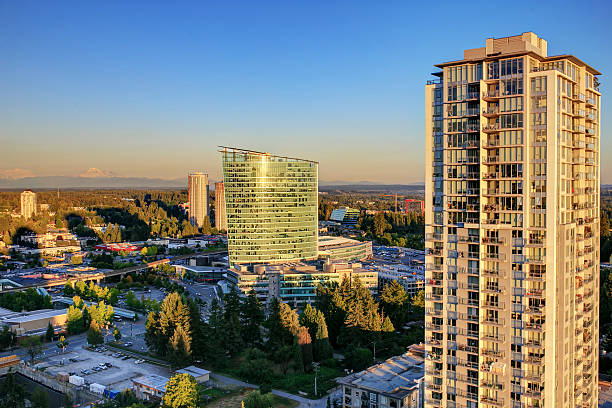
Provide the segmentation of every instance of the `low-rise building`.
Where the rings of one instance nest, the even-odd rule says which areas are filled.
[[[379,287],[384,287],[384,285],[392,281],[396,281],[401,284],[404,289],[411,297],[421,290],[424,290],[425,284],[425,275],[424,266],[413,266],[402,264],[394,264],[390,265],[384,264],[374,264],[369,267],[378,272],[379,282]]]
[[[360,209],[355,209],[348,207],[341,207],[333,210],[330,216],[330,220],[338,222],[344,225],[353,226],[357,224],[360,213]]]
[[[372,241],[359,241],[343,237],[327,236],[319,236],[318,247],[318,254],[320,259],[328,259],[334,261],[338,260],[347,261],[363,261],[372,257]]]
[[[26,335],[43,334],[50,323],[58,332],[65,327],[67,320],[67,309],[56,310],[50,309],[44,309],[27,312],[14,312],[7,309],[0,309],[0,325],[4,326],[8,326],[10,330],[19,336]]]
[[[133,389],[137,397],[140,399],[148,401],[159,401],[163,396],[165,394],[166,388],[169,378],[154,374],[145,375],[131,379],[134,385]]]
[[[220,280],[224,279],[227,272],[227,267],[212,266],[184,265],[177,265],[175,267],[177,272],[183,279],[194,280],[198,282],[217,282]]]
[[[209,381],[210,371],[194,366],[189,366],[182,369],[176,371],[177,374],[187,374],[193,376],[198,383],[205,383]]]
[[[421,344],[410,347],[407,352],[399,356],[393,357],[362,371],[337,379],[337,383],[342,387],[342,408],[360,407],[377,408],[422,408],[424,400],[424,348]]]
[[[352,280],[358,278],[362,284],[377,295],[378,276],[376,271],[364,269],[361,263],[333,262],[329,261],[325,262],[312,261],[314,262],[296,262],[280,264],[235,265],[227,271],[227,279],[244,297],[253,290],[262,303],[266,303],[274,297],[295,307],[307,303],[313,304],[315,300],[315,291],[319,284],[332,283],[332,282],[341,283],[344,278]]]

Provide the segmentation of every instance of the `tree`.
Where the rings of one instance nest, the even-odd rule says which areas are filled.
[[[4,326],[0,332],[0,350],[4,350],[9,347],[13,346],[15,343],[15,334],[10,330],[8,326]]]
[[[391,225],[386,221],[384,213],[380,212],[378,212],[374,217],[374,231],[377,236],[379,236],[383,235],[385,231],[391,229]]]
[[[32,408],[50,408],[50,400],[48,392],[43,389],[42,387],[38,386],[34,391],[30,399]]]
[[[241,305],[240,304],[240,298],[236,289],[232,288],[229,293],[224,296],[225,305],[224,310],[224,316],[227,334],[225,339],[226,343],[226,349],[232,357],[240,353],[243,347],[241,329],[242,331],[242,326],[240,320]]]
[[[177,326],[170,340],[169,359],[175,367],[185,366],[189,362],[191,355],[191,339],[188,333],[184,330],[182,326]]]
[[[21,345],[25,348],[27,348],[27,354],[30,356],[32,363],[38,355],[42,354],[42,345],[40,337],[36,336],[28,336],[21,341]]]
[[[101,331],[100,327],[97,321],[93,320],[91,323],[87,333],[87,341],[89,345],[95,345],[104,343],[104,338]]]
[[[396,330],[395,329],[389,317],[387,316],[386,316],[382,324],[381,331],[387,333],[392,333]]]
[[[333,349],[330,344],[327,327],[324,315],[321,311],[317,311],[317,327],[315,335],[315,339],[313,349],[313,357],[316,361],[320,361],[334,357],[333,356]]]
[[[62,335],[59,340],[57,344],[57,347],[61,349],[63,354],[68,345],[71,342],[67,339]]]
[[[116,342],[120,340],[122,336],[120,331],[117,326],[114,326],[113,335],[113,336]]]
[[[48,326],[45,335],[45,340],[48,342],[53,340],[54,334],[54,329],[50,322],[49,321]]]
[[[261,394],[260,390],[256,390],[249,393],[246,398],[242,401],[244,408],[269,408],[273,407],[273,402],[274,402],[273,398],[271,394]]]
[[[304,371],[310,371],[312,367],[313,357],[312,341],[309,333],[307,328],[301,325],[298,330],[296,335],[298,344],[300,347],[300,352]]]
[[[16,375],[11,368],[1,384],[0,382],[0,407],[5,408],[25,408],[26,393],[23,387],[17,382]]]
[[[402,285],[396,281],[392,281],[385,285],[381,294],[381,307],[384,313],[388,316],[394,324],[400,327],[404,325],[406,321],[406,312],[408,309],[409,297]]]
[[[74,398],[72,394],[68,392],[67,392],[63,394],[62,401],[62,407],[65,408],[70,408],[74,407]]]
[[[212,228],[209,217],[205,215],[201,229],[203,234],[208,235],[210,235],[212,232]]]
[[[373,360],[373,354],[369,349],[357,347],[358,348],[351,349],[345,356],[345,362],[348,367],[356,371],[362,370],[368,367],[372,364]]]
[[[264,311],[262,306],[254,291],[252,291],[241,304],[240,311],[240,319],[242,326],[241,332],[243,339],[243,343],[252,347],[261,344],[262,340],[261,325],[263,324],[265,317]]]
[[[315,338],[316,333],[317,329],[317,310],[309,304],[307,304],[303,312],[299,318],[299,324],[306,327],[308,330],[311,338]]]
[[[71,281],[67,281],[64,287],[64,292],[63,290],[64,296],[70,297],[74,294],[74,290]]]
[[[419,290],[412,298],[410,302],[414,312],[419,314],[423,314],[424,313],[425,303],[425,295],[423,290]]]
[[[77,334],[83,332],[85,328],[84,325],[83,312],[78,308],[74,306],[69,306],[67,313],[67,322],[66,327],[69,334]]]
[[[188,374],[176,374],[171,377],[166,386],[166,391],[162,399],[162,406],[165,408],[195,408],[200,406],[200,395],[198,385],[194,377]]]

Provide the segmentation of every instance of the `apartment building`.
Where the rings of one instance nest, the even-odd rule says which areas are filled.
[[[225,203],[225,199],[224,186],[223,182],[216,182],[215,185],[215,228],[219,231],[227,231],[227,221]]]
[[[209,188],[208,175],[200,172],[188,174],[189,215],[189,219],[192,224],[199,227],[203,227],[205,217],[209,216],[209,205],[208,201],[209,197]]]
[[[437,65],[436,79],[426,84],[426,349],[426,407],[597,407],[599,287],[599,195],[600,191],[599,148],[601,95],[598,89],[598,71],[573,55],[547,56],[547,42],[531,32],[516,36],[486,40],[485,47],[465,50],[463,59]]]
[[[36,194],[30,190],[26,190],[21,193],[20,197],[20,201],[21,215],[23,218],[28,219],[32,218],[32,216],[37,214],[37,198]]]

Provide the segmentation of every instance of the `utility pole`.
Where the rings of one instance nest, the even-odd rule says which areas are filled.
[[[314,387],[315,397],[318,395],[317,390],[317,376],[319,368],[319,363],[315,362],[313,362],[312,365],[314,369]]]
[[[375,358],[376,348],[376,343],[374,342],[370,343],[373,345],[373,361],[376,362],[376,356]]]

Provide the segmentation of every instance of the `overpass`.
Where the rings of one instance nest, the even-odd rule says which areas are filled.
[[[0,293],[4,293],[20,291],[24,291],[30,288],[38,289],[39,288],[48,288],[52,287],[63,286],[69,281],[85,281],[83,282],[93,281],[99,283],[106,278],[115,276],[119,276],[123,278],[126,274],[133,273],[143,272],[150,268],[153,268],[159,265],[181,260],[207,255],[222,255],[227,254],[227,250],[214,251],[175,256],[170,259],[168,258],[148,263],[115,270],[108,270],[101,272],[89,274],[85,274],[57,279],[42,281],[38,283],[9,288],[1,288]]]

